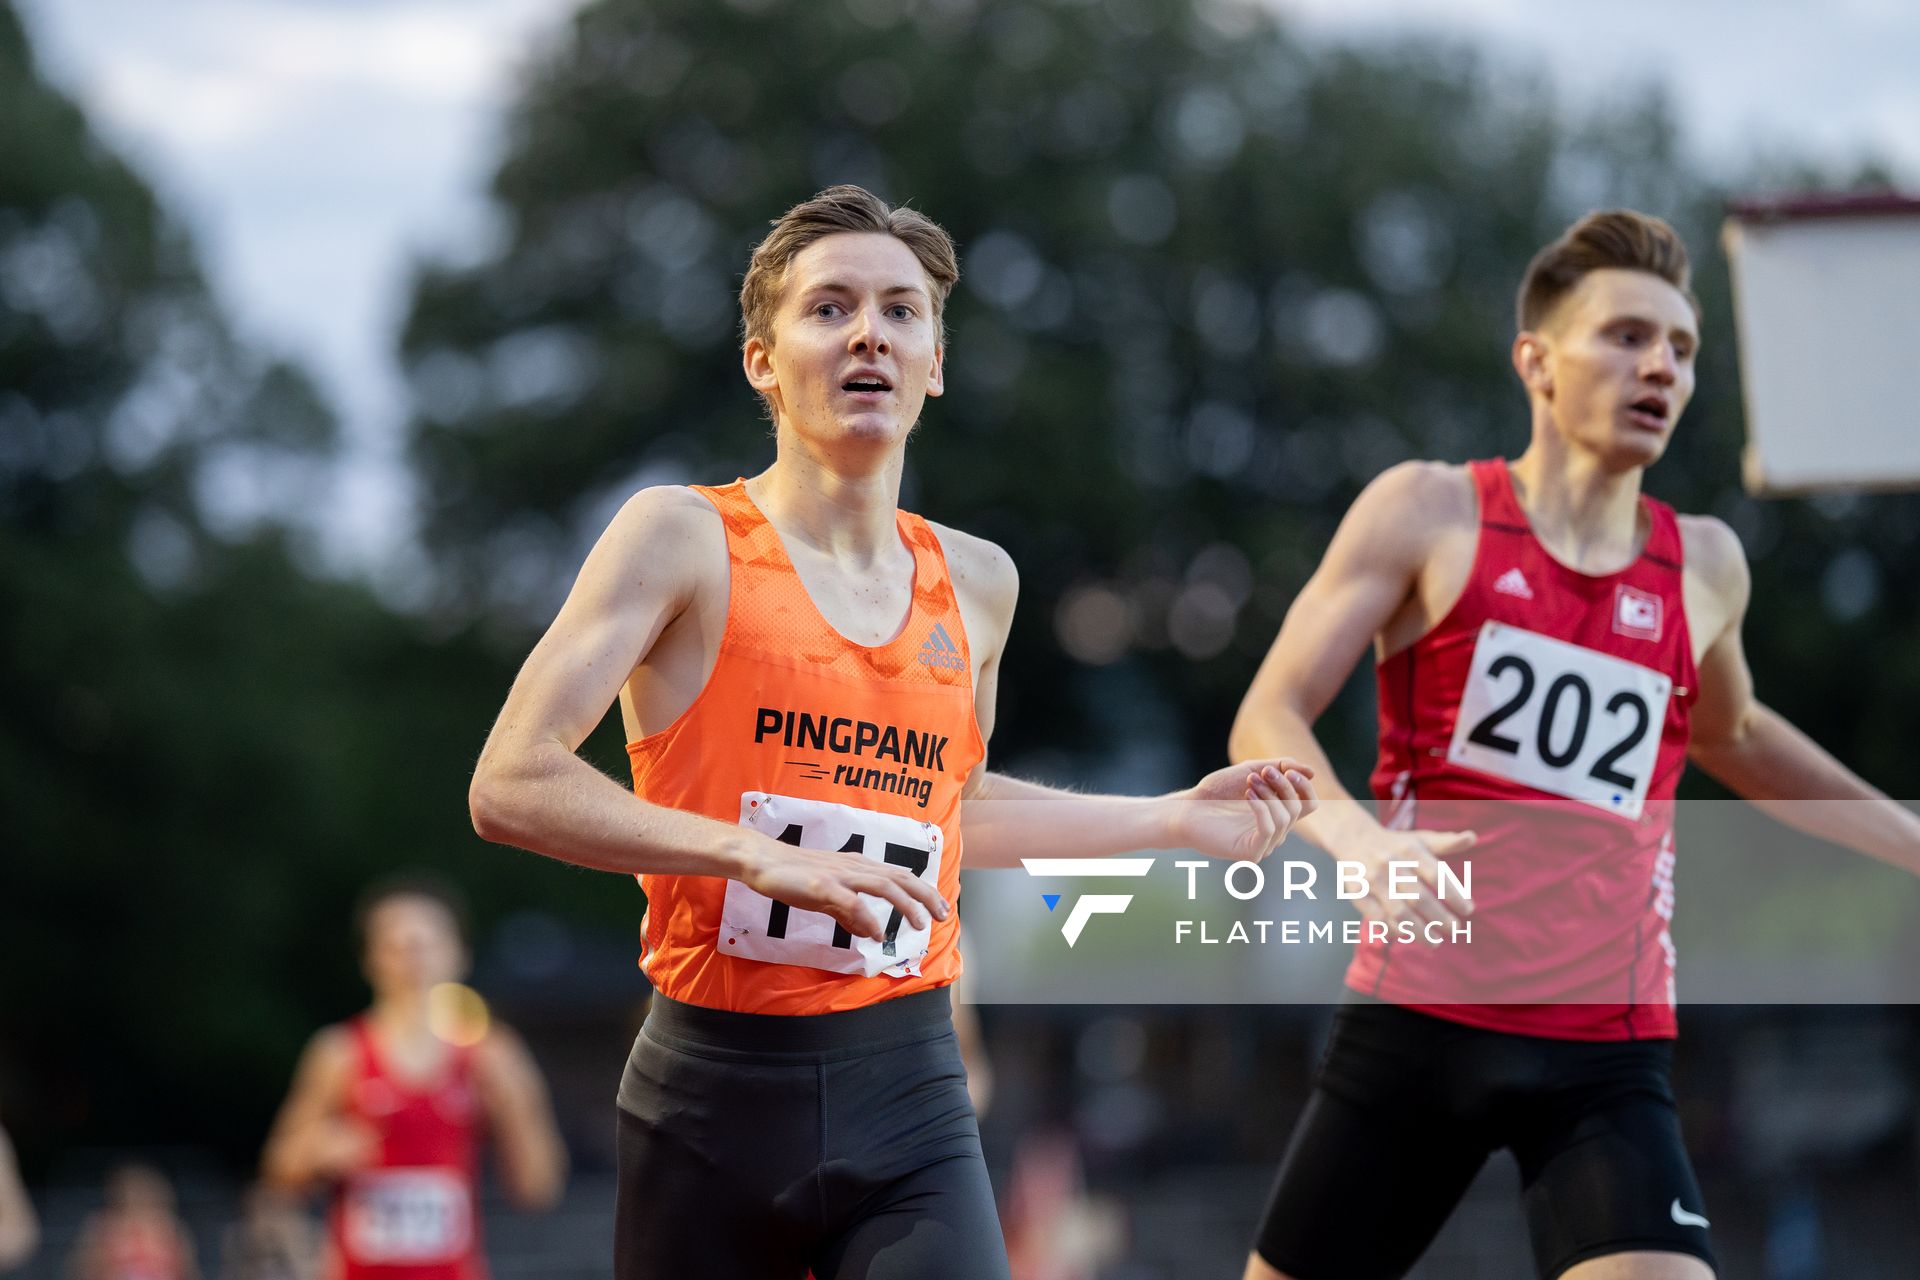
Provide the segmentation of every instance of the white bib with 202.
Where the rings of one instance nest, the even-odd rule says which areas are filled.
[[[791,907],[760,894],[740,882],[728,881],[717,946],[723,954],[766,962],[806,966],[833,972],[900,977],[919,975],[932,927],[915,928],[891,902],[873,895],[860,894],[861,903],[886,927],[883,941],[853,936],[829,915]],[[943,836],[938,824],[838,804],[758,792],[744,792],[739,823],[798,848],[857,853],[872,860],[902,866],[927,882],[938,884]]]
[[[1672,687],[1668,676],[1642,665],[1510,625],[1488,621],[1477,640],[1448,755],[1453,764],[1634,819],[1641,817],[1656,763]]]
[[[452,1169],[421,1167],[371,1170],[355,1175],[349,1184],[344,1205],[344,1235],[347,1252],[358,1262],[370,1264],[423,1264],[448,1260],[462,1255],[468,1247],[471,1233],[471,1194],[465,1181]]]

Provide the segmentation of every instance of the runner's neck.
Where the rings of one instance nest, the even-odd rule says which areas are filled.
[[[848,475],[800,452],[784,450],[772,466],[746,483],[749,495],[791,548],[797,543],[852,570],[867,570],[898,558],[904,550],[897,527],[900,457],[896,454],[886,467],[868,474]]]
[[[1610,573],[1632,562],[1640,553],[1649,530],[1640,507],[1642,468],[1613,473],[1602,468],[1596,459],[1571,450],[1546,447],[1537,441],[1518,459],[1508,464],[1516,500],[1527,515],[1533,534],[1557,561],[1588,574]]]
[[[388,993],[377,999],[368,1012],[367,1021],[377,1047],[388,1060],[398,1059],[408,1065],[420,1065],[436,1058],[447,1047],[432,1028],[425,992]]]

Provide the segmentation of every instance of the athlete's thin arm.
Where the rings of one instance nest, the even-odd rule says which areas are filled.
[[[702,583],[692,496],[648,489],[628,501],[591,552],[559,614],[526,659],[481,753],[469,793],[475,829],[486,839],[523,847],[570,863],[614,872],[740,876],[754,833],[733,825],[647,803],[575,754],[670,622],[691,605]]]
[[[1720,521],[1688,518],[1688,569],[1702,573],[1726,621],[1699,663],[1700,696],[1692,712],[1691,758],[1700,768],[1777,819],[1808,834],[1846,846],[1920,875],[1920,819],[1863,780],[1791,723],[1756,699],[1740,633],[1751,590],[1750,574],[1737,536]]]
[[[768,896],[804,909],[826,912],[857,935],[883,937],[882,921],[859,901],[861,893],[883,897],[921,926],[929,910],[943,919],[948,910],[934,886],[898,868],[853,854],[794,850],[748,828],[649,803],[575,754],[670,622],[692,606],[699,592],[727,591],[724,555],[709,554],[717,529],[711,506],[685,489],[644,490],[625,505],[593,549],[555,621],[527,658],[482,751],[468,796],[475,829],[484,839],[518,846],[573,864],[613,872],[722,876],[743,881]]]
[[[1258,860],[1272,850],[1303,812],[1311,812],[1314,801],[1310,770],[1289,760],[1277,760],[1257,769],[1233,768],[1217,771],[1189,790],[1156,797],[1088,796],[975,768],[964,789],[961,815],[966,862],[971,867],[1017,867],[1022,857],[1098,857],[1137,849],[1192,847],[1221,856]],[[1017,573],[1004,552],[989,542],[941,529],[970,641],[981,658],[974,691],[975,710],[983,741],[990,739],[995,719],[998,671],[1018,595]]]
[[[978,769],[969,782],[962,809],[966,864],[975,867],[1012,867],[1026,857],[1093,858],[1142,849],[1193,848],[1213,856],[1258,862],[1273,851],[1302,814],[1312,812],[1314,796],[1309,766],[1284,758],[1266,763],[1260,772],[1238,765],[1214,771],[1193,788],[1160,796],[1139,797],[1083,794]]]
[[[1311,727],[1338,694],[1378,634],[1411,593],[1428,548],[1425,523],[1406,518],[1419,502],[1422,463],[1391,468],[1364,489],[1343,519],[1318,568],[1290,606],[1279,633],[1243,699],[1229,737],[1229,757],[1237,761],[1258,758],[1285,747],[1315,767],[1321,801],[1319,812],[1301,823],[1300,833],[1324,848],[1334,848],[1378,825],[1371,812],[1341,785]]]
[[[1301,821],[1300,834],[1339,857],[1351,857],[1387,838],[1397,842],[1392,857],[1420,862],[1421,881],[1432,889],[1437,882],[1437,855],[1468,847],[1472,837],[1458,833],[1385,833],[1372,811],[1339,783],[1312,726],[1335,698],[1376,637],[1416,590],[1420,573],[1433,549],[1434,521],[1409,515],[1430,512],[1449,501],[1459,482],[1436,463],[1406,463],[1388,470],[1365,487],[1345,516],[1318,568],[1291,605],[1276,639],[1243,700],[1229,737],[1229,757],[1239,762],[1286,749],[1314,767],[1320,810]],[[1427,919],[1446,919],[1452,906],[1471,907],[1456,896],[1446,904],[1423,895],[1415,914]],[[1369,916],[1391,913],[1388,906],[1369,897],[1358,905]]]
[[[294,1082],[272,1126],[262,1157],[262,1179],[271,1186],[290,1191],[305,1191],[321,1181],[336,1178],[372,1160],[376,1140],[372,1132],[343,1114],[350,1064],[350,1047],[344,1033],[337,1027],[320,1031],[309,1043],[296,1069]]]
[[[475,1081],[499,1164],[502,1184],[515,1207],[530,1210],[548,1209],[557,1202],[565,1186],[567,1163],[566,1151],[559,1138],[546,1086],[523,1040],[511,1030],[496,1025],[475,1052]]]

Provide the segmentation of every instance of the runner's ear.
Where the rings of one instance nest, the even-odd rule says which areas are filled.
[[[1529,392],[1551,398],[1553,388],[1547,341],[1538,333],[1527,331],[1516,336],[1511,351],[1511,359],[1516,372]]]

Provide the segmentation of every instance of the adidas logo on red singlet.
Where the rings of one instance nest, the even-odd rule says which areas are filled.
[[[1495,592],[1530,601],[1534,599],[1533,593],[1524,575],[1518,567],[1509,569],[1496,580],[1493,586]]]
[[[919,651],[918,661],[934,669],[962,670],[966,664],[957,647],[942,624],[936,624]]]

